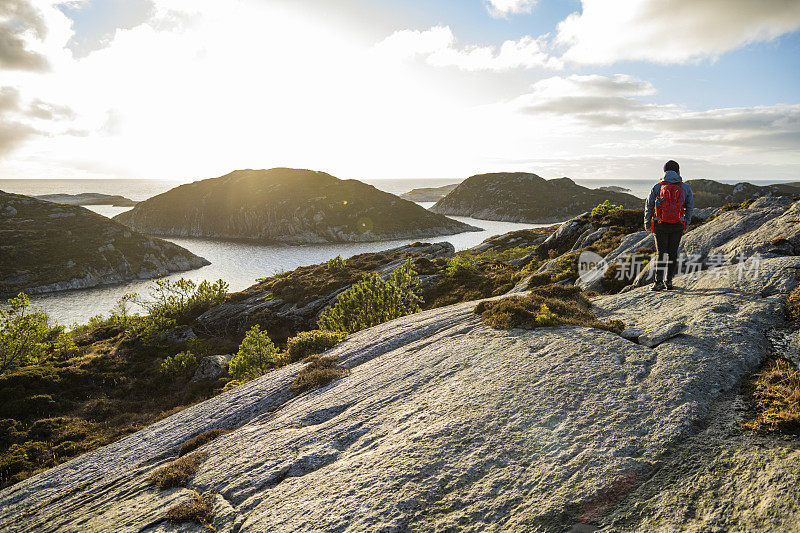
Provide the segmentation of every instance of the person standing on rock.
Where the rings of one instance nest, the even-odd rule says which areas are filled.
[[[665,177],[653,187],[645,204],[644,228],[654,234],[658,261],[655,267],[655,280],[651,290],[656,291],[673,289],[672,281],[677,269],[678,252],[681,236],[691,221],[693,206],[693,194],[689,185],[683,182],[679,172],[679,164],[670,159],[664,166]]]

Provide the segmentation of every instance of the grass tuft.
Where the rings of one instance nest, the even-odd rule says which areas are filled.
[[[480,302],[475,309],[475,313],[480,315],[483,322],[494,329],[511,329],[515,328],[530,329],[565,324],[585,326],[620,333],[624,328],[624,324],[618,320],[604,322],[597,319],[589,310],[590,304],[587,296],[574,286],[548,285],[534,288],[527,296],[513,296],[497,300]]]
[[[179,451],[179,457],[182,457],[201,447],[217,438],[230,432],[230,430],[224,429],[214,429],[200,434],[195,437],[184,442]]]
[[[158,485],[160,490],[164,490],[169,488],[185,486],[188,481],[194,476],[202,462],[207,458],[208,454],[204,453],[196,453],[177,459],[169,464],[154,472],[148,478],[151,483]]]
[[[191,500],[185,501],[174,506],[168,510],[165,516],[166,520],[176,523],[195,522],[205,525],[209,525],[213,521],[212,499],[210,495],[200,495],[195,493]]]
[[[751,419],[743,422],[741,426],[748,429],[761,431],[797,432],[800,428],[800,371],[790,362],[781,358],[776,358],[767,363],[762,371],[755,375],[748,387],[755,405],[755,416]]]
[[[336,363],[337,359],[334,357],[311,356],[303,360],[309,364],[299,372],[291,386],[291,390],[298,393],[324,386],[348,374],[347,369],[336,368]]]

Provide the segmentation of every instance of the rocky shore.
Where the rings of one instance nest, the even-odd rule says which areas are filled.
[[[0,297],[10,297],[22,292],[33,294],[114,284],[137,279],[148,279],[174,272],[190,270],[209,264],[206,260],[177,245],[133,231],[118,223],[78,206],[60,205],[24,196],[0,191]]]

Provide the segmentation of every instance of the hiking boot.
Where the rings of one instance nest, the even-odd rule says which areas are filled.
[[[668,280],[664,282],[664,288],[667,290],[673,290],[673,285],[671,280]]]
[[[659,281],[657,281],[652,285],[650,290],[653,291],[660,291],[664,290],[665,287],[663,283]]]

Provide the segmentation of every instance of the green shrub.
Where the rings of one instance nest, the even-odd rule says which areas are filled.
[[[330,259],[326,262],[327,268],[331,273],[335,273],[342,272],[346,270],[346,265],[340,254],[335,257]]]
[[[199,363],[197,357],[188,350],[166,358],[160,369],[161,374],[173,378],[181,376],[187,376],[193,374]]]
[[[340,342],[346,336],[341,332],[337,331],[319,330],[301,332],[288,340],[286,352],[291,362],[295,362],[311,355],[319,354],[331,348]]]
[[[476,273],[475,260],[474,258],[463,255],[457,255],[449,259],[446,271],[447,275],[451,277],[457,277],[468,276]]]
[[[602,217],[614,211],[617,211],[623,207],[620,205],[616,205],[612,204],[608,199],[591,210],[591,217]]]
[[[407,260],[405,264],[394,272],[387,281],[373,272],[364,274],[363,278],[339,296],[335,304],[324,309],[317,319],[320,329],[353,333],[396,318],[419,311],[422,300],[415,292],[418,282],[417,274],[412,268],[411,260]]]
[[[535,322],[537,326],[542,327],[555,326],[561,323],[558,317],[553,313],[550,310],[546,304],[542,303],[538,312],[535,317]]]
[[[174,320],[180,324],[187,323],[215,305],[227,300],[229,285],[221,279],[212,284],[207,281],[202,281],[199,285],[190,280],[181,277],[179,280],[157,279],[149,288],[150,300],[139,303],[148,310],[150,316],[160,316]]]
[[[229,365],[229,373],[234,381],[241,383],[254,379],[265,374],[270,370],[281,365],[285,361],[265,331],[261,331],[259,326],[255,324],[247,333],[237,352],[233,357]]]
[[[62,357],[71,355],[76,350],[70,334],[65,333],[63,326],[49,327],[47,314],[39,312],[27,312],[30,304],[28,297],[24,293],[20,293],[17,297],[8,300],[8,305],[6,309],[0,309],[0,375],[16,367],[39,363],[50,357]]]

